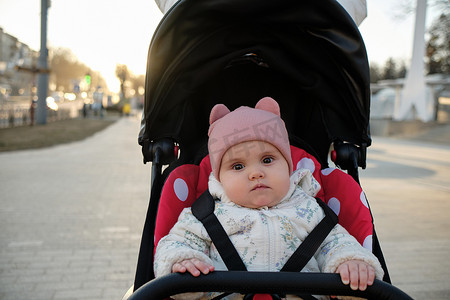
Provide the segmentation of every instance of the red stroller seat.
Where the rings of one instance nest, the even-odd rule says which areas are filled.
[[[355,182],[351,176],[338,169],[332,168],[321,169],[319,162],[311,155],[301,149],[291,146],[291,152],[294,165],[296,169],[303,168],[309,169],[322,187],[317,196],[325,202],[338,215],[340,224],[350,232],[358,241],[364,247],[372,251],[372,241],[373,227],[371,215],[365,195],[360,186]],[[206,156],[198,166],[193,164],[183,165],[173,170],[167,179],[162,190],[156,221],[155,234],[155,247],[161,238],[167,235],[177,220],[179,215],[184,208],[190,207],[193,203],[208,187],[208,180],[211,170],[209,156]]]

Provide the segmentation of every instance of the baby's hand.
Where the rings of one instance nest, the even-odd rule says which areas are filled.
[[[374,281],[375,277],[375,270],[372,266],[365,262],[360,260],[351,260],[343,263],[337,268],[336,273],[340,274],[342,282],[347,285],[350,283],[351,290],[357,290],[359,287],[359,290],[364,291],[368,285],[372,285]]]
[[[210,272],[214,271],[214,266],[213,266],[202,261],[196,258],[191,258],[193,259],[187,259],[180,262],[176,263],[172,266],[172,272],[184,273],[187,271],[192,275],[196,277],[200,275],[202,273],[206,275]]]

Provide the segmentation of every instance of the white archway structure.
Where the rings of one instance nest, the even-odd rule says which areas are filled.
[[[434,109],[433,98],[428,90],[426,86],[424,61],[425,51],[425,24],[427,5],[427,0],[417,0],[413,47],[410,69],[407,74],[402,92],[398,102],[396,104],[394,112],[394,120],[409,120],[418,118],[424,122],[432,121],[434,114]]]

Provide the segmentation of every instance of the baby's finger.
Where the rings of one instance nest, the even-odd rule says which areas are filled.
[[[359,271],[359,290],[363,291],[366,290],[367,286],[368,276],[368,269],[366,264],[360,263],[359,265],[358,263]]]
[[[196,259],[192,259],[191,261],[196,267],[196,268],[204,274],[206,274],[205,275],[214,270],[214,266],[208,264],[200,260]]]
[[[347,264],[343,264],[339,266],[336,272],[340,274],[343,284],[348,285],[350,282],[348,266]]]
[[[367,285],[369,285],[369,286],[373,284],[375,279],[375,269],[371,266],[369,264],[368,269],[368,276]]]
[[[172,272],[175,273],[182,273],[186,272],[186,268],[181,264],[179,263],[175,263],[172,267]]]
[[[182,261],[181,263],[186,269],[189,273],[196,277],[200,275],[200,272],[195,265],[191,260],[184,260],[186,261]]]
[[[350,275],[350,286],[352,290],[357,290],[359,285],[359,271],[358,264],[352,261],[351,260],[348,264],[348,267]]]

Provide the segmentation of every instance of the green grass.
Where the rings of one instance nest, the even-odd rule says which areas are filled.
[[[118,118],[111,117],[101,119],[95,119],[91,118],[83,119],[79,118],[50,122],[44,125],[24,126],[0,129],[0,152],[20,150],[44,148],[60,144],[68,143],[81,140],[87,138],[95,133],[104,129],[115,122]]]

